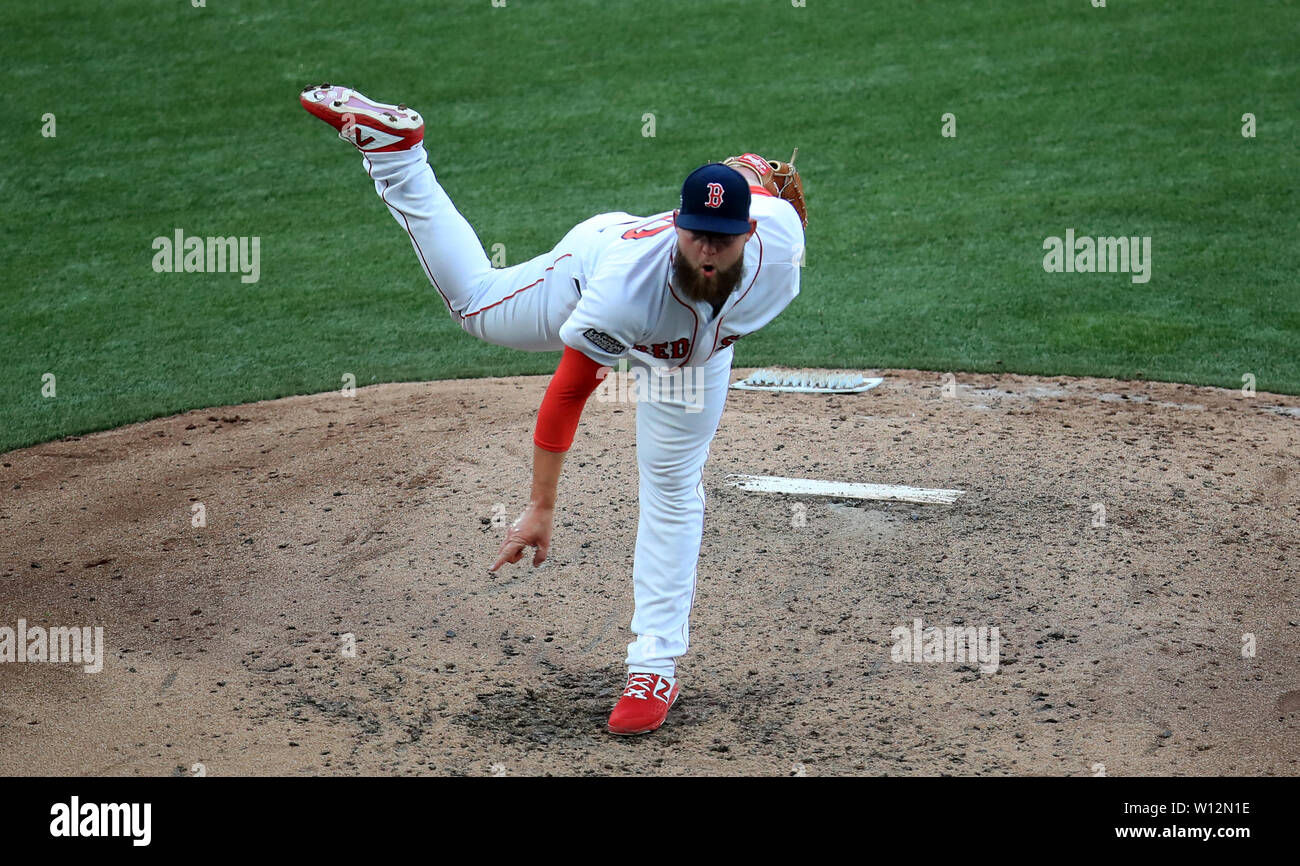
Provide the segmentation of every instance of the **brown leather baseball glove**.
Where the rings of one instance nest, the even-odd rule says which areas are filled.
[[[796,147],[789,162],[781,162],[765,159],[757,154],[749,153],[727,158],[723,163],[733,168],[746,167],[758,175],[761,183],[770,193],[791,203],[800,217],[803,227],[807,228],[807,212],[801,178],[794,164],[798,150]]]
[[[803,227],[807,228],[807,210],[801,178],[794,164],[799,149],[795,148],[789,162],[768,161],[772,171],[772,183],[776,187],[778,196],[792,204],[800,217]]]
[[[768,192],[775,196],[779,196],[779,189],[773,181],[773,166],[769,161],[754,153],[746,153],[741,155],[729,157],[722,163],[733,168],[746,168],[758,175],[760,182]]]

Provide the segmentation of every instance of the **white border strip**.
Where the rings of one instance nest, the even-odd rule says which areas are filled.
[[[747,491],[797,495],[908,502],[928,504],[953,504],[965,491],[953,489],[933,489],[904,486],[841,482],[768,476],[736,475],[728,475],[731,485]]]

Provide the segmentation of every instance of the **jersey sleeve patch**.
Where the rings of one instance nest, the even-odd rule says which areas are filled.
[[[589,328],[583,331],[583,336],[600,349],[612,355],[621,355],[627,351],[627,347],[611,336],[593,328]]]

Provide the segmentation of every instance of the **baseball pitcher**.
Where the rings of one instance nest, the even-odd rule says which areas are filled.
[[[532,487],[527,506],[510,528],[489,571],[520,560],[531,547],[534,567],[548,558],[561,468],[587,399],[620,359],[647,374],[640,380],[683,385],[656,388],[652,399],[637,395],[636,448],[639,473],[639,516],[633,571],[635,607],[625,689],[608,721],[608,732],[625,735],[649,733],[660,727],[679,693],[675,661],[686,653],[705,507],[702,472],[728,393],[734,341],[765,326],[799,294],[806,214],[800,177],[791,163],[773,163],[751,153],[699,167],[684,180],[678,209],[646,217],[620,212],[599,214],[573,227],[552,251],[517,265],[494,270],[472,228],[456,209],[426,160],[421,115],[403,105],[380,104],[349,88],[325,84],[304,88],[299,99],[306,110],[339,130],[339,136],[357,148],[377,192],[411,242],[420,265],[451,316],[469,334],[489,342],[528,351],[564,352],[543,399],[535,428]]]

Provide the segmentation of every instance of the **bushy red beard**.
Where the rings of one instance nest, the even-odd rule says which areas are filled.
[[[698,267],[691,267],[683,254],[679,243],[674,260],[672,279],[673,286],[689,298],[696,301],[705,301],[715,305],[725,300],[739,284],[743,276],[744,264],[743,255],[738,258],[732,266],[724,270],[719,268],[714,270],[712,277],[705,277]]]

